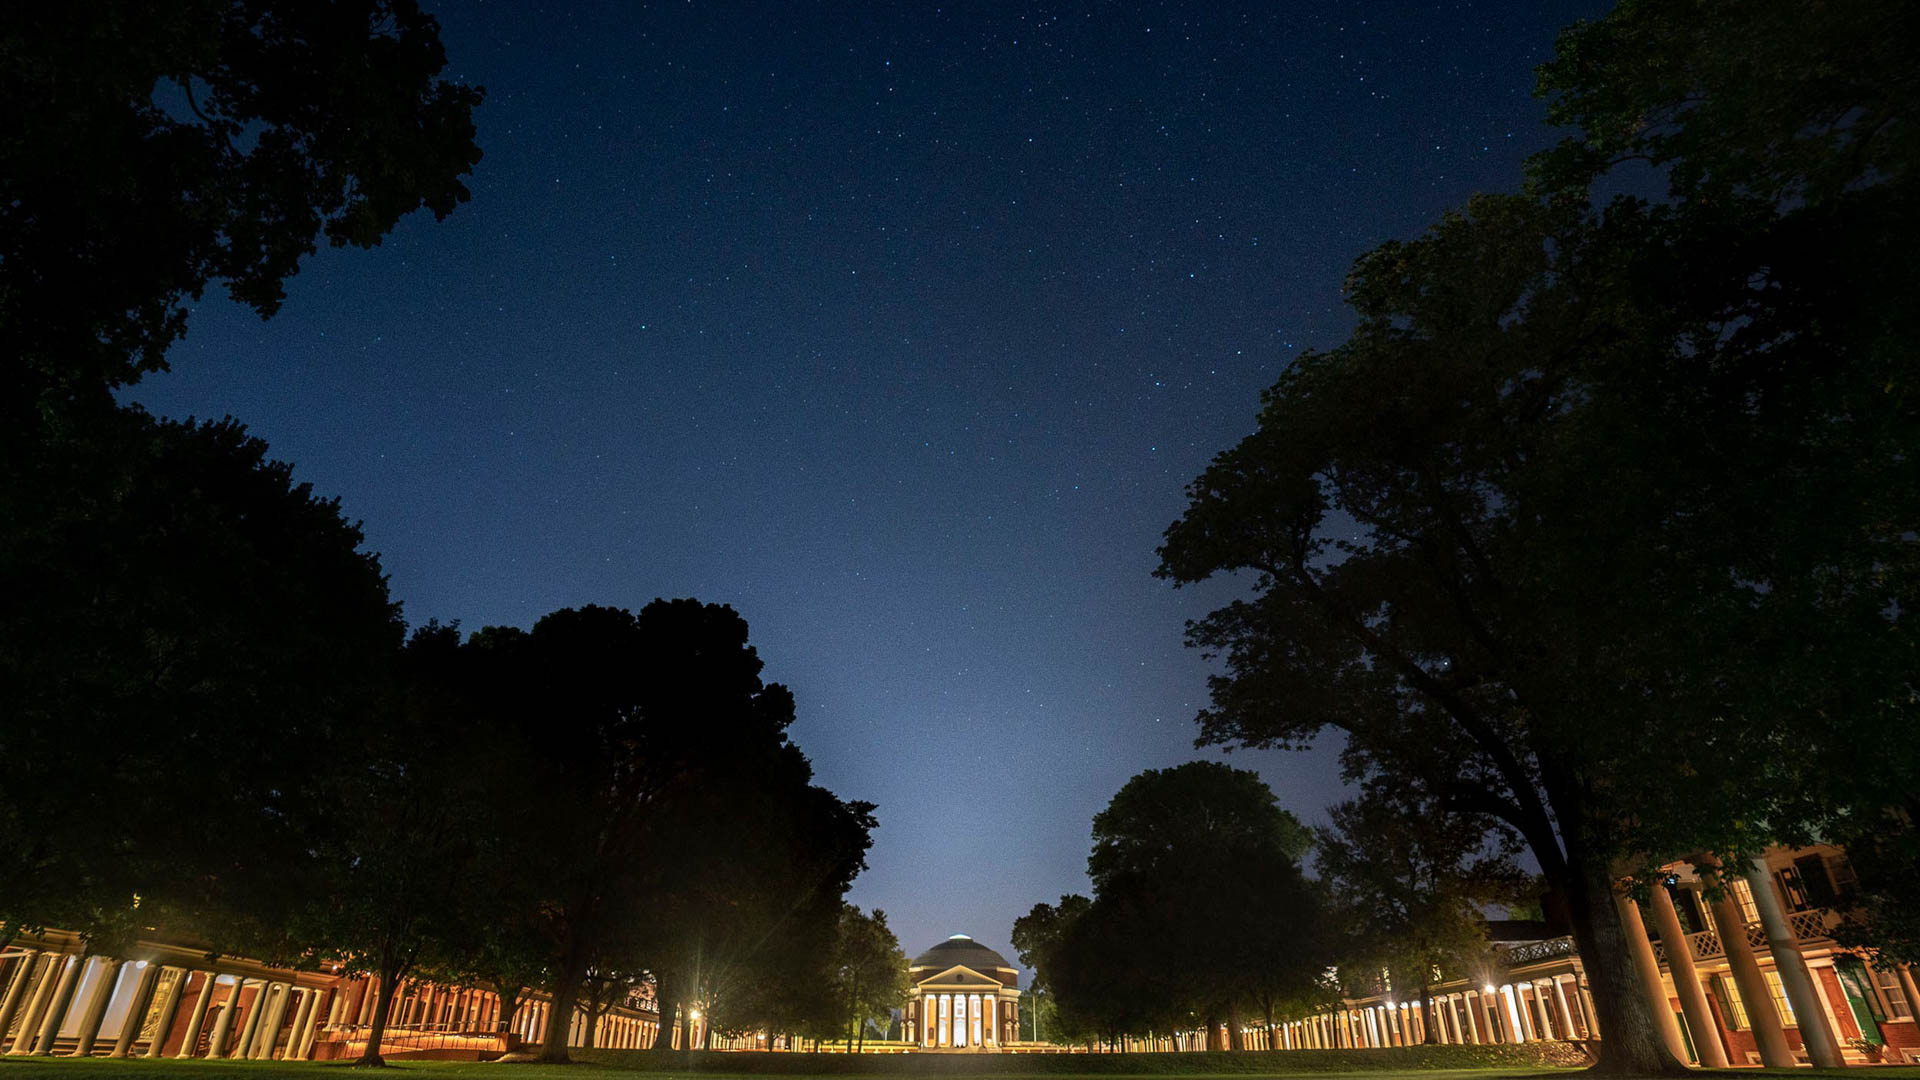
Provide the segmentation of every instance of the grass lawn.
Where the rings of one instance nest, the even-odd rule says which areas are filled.
[[[664,1078],[697,1077],[701,1080],[757,1080],[773,1074],[803,1080],[824,1080],[856,1074],[876,1080],[925,1080],[929,1077],[971,1076],[1046,1080],[1070,1074],[1149,1080],[1217,1080],[1220,1076],[1374,1080],[1394,1076],[1416,1076],[1438,1080],[1488,1080],[1530,1077],[1570,1080],[1578,1069],[1545,1067],[1538,1063],[1443,1067],[1411,1060],[1411,1055],[1375,1051],[1245,1055],[1115,1055],[951,1057],[926,1056],[848,1059],[840,1055],[704,1055],[658,1060],[647,1054],[583,1051],[579,1056],[595,1059],[568,1066],[417,1061],[396,1063],[381,1073],[351,1073],[423,1080],[635,1080],[651,1074]],[[0,1057],[0,1080],[344,1080],[350,1073],[346,1063],[73,1059]],[[1868,1069],[1767,1071],[1742,1069],[1699,1074],[1727,1080],[1843,1075],[1860,1080],[1920,1080],[1920,1066],[1893,1066]],[[770,1059],[783,1059],[776,1073],[763,1066]],[[1194,1058],[1211,1058],[1203,1066]]]

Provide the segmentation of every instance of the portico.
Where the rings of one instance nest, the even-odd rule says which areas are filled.
[[[959,1050],[992,1051],[1018,1039],[1018,972],[996,952],[963,935],[955,935],[917,957],[909,967],[910,995],[906,1010],[904,1035],[907,1041],[925,1050]]]

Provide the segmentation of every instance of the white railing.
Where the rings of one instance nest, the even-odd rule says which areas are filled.
[[[1575,951],[1573,940],[1569,935],[1511,946],[1505,952],[1506,964],[1513,966],[1573,955]]]
[[[1808,910],[1790,913],[1788,917],[1795,938],[1801,941],[1814,941],[1829,938],[1834,920],[1832,910],[1828,908],[1816,908]]]

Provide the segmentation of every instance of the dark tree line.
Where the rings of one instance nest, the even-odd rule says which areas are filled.
[[[1300,866],[1311,836],[1254,773],[1204,761],[1164,770],[1149,770],[1129,781],[1095,819],[1088,868],[1094,896],[1063,896],[1058,906],[1041,904],[1016,922],[1011,937],[1023,963],[1035,971],[1036,987],[1052,999],[1055,1025],[1048,1038],[1111,1042],[1121,1037],[1207,1029],[1210,1050],[1223,1024],[1238,1050],[1244,1021],[1258,1016],[1270,1027],[1304,1001],[1322,998],[1324,974],[1334,957],[1324,915],[1327,898]]]
[[[1391,992],[1426,1008],[1428,1039],[1436,1035],[1429,992],[1436,972],[1444,979],[1480,974],[1488,959],[1486,910],[1527,901],[1534,885],[1508,858],[1512,845],[1377,785],[1332,810],[1333,827],[1309,831],[1284,809],[1257,774],[1208,761],[1145,772],[1129,781],[1094,821],[1094,843],[1088,866],[1095,896],[1065,895],[1057,905],[1041,903],[1014,923],[1013,941],[1049,1008],[1048,1040],[1103,1043],[1204,1030],[1206,1050],[1245,1049],[1244,1032],[1257,1021],[1275,1046],[1278,1024],[1325,1012],[1345,997]],[[1315,866],[1310,877],[1302,860],[1312,851]]]
[[[432,622],[407,636],[377,561],[334,501],[319,498],[238,424],[160,421],[112,396],[165,364],[194,300],[215,284],[267,317],[316,244],[371,246],[415,208],[444,217],[466,199],[480,90],[447,78],[437,22],[412,0],[359,0],[327,5],[194,1],[38,6],[11,14],[0,46],[0,380],[0,818],[0,941],[38,927],[72,928],[103,954],[155,933],[297,966],[333,961],[380,977],[379,1025],[401,979],[418,974],[498,991],[504,1023],[529,987],[556,1003],[543,1055],[561,1061],[574,1008],[601,1015],[644,982],[654,987],[670,1034],[676,1006],[704,1009],[713,1028],[801,1025],[810,1006],[794,999],[828,977],[843,892],[864,863],[873,810],[814,786],[809,762],[787,738],[794,700],[779,684],[764,683],[742,619],[729,608],[687,600],[554,612],[527,630],[491,627],[469,638]]]
[[[412,645],[434,653],[409,688],[418,708],[465,749],[403,738],[403,773],[427,786],[434,812],[414,815],[371,834],[376,854],[388,847],[396,858],[451,831],[461,839],[443,854],[448,871],[402,896],[367,883],[392,924],[417,914],[416,932],[389,964],[423,963],[440,979],[471,984],[519,977],[551,994],[553,1017],[540,1052],[544,1060],[566,1060],[568,1019],[579,1009],[596,1018],[649,984],[661,1013],[660,1049],[669,1048],[675,1015],[701,1012],[708,1030],[780,1028],[804,1004],[767,988],[807,995],[828,979],[842,896],[863,865],[873,823],[870,804],[845,802],[813,784],[811,765],[786,736],[795,705],[784,686],[763,682],[744,620],[724,605],[658,600],[636,613],[596,606],[554,612],[527,629],[488,628],[459,644],[437,628],[417,635]],[[383,988],[407,972],[381,970]],[[519,962],[508,973],[492,970],[503,958]],[[441,933],[432,921],[450,916],[453,925]]]

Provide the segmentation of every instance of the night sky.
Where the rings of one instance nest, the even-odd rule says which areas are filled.
[[[1559,26],[1603,11],[1600,2],[1288,3],[1244,5],[616,4],[582,10],[501,3],[436,3],[453,76],[487,86],[472,200],[444,223],[416,213],[374,251],[324,251],[304,264],[283,311],[268,323],[210,293],[171,362],[132,395],[162,415],[237,416],[366,529],[409,619],[526,626],[555,607],[687,596],[731,604],[748,619],[768,677],[791,685],[801,706],[794,734],[834,792],[880,804],[875,847],[850,900],[885,909],[909,956],[957,932],[1007,952],[1011,922],[1036,902],[1083,890],[1090,818],[1134,772],[1191,760],[1207,665],[1182,644],[1182,625],[1228,597],[1229,584],[1177,592],[1151,576],[1160,533],[1184,508],[1183,486],[1252,427],[1260,393],[1301,349],[1336,345],[1350,324],[1339,287],[1351,260],[1381,240],[1409,236],[1474,192],[1517,187],[1523,157],[1550,140],[1530,83]],[[1239,753],[1307,821],[1340,796],[1334,747],[1299,754]]]

